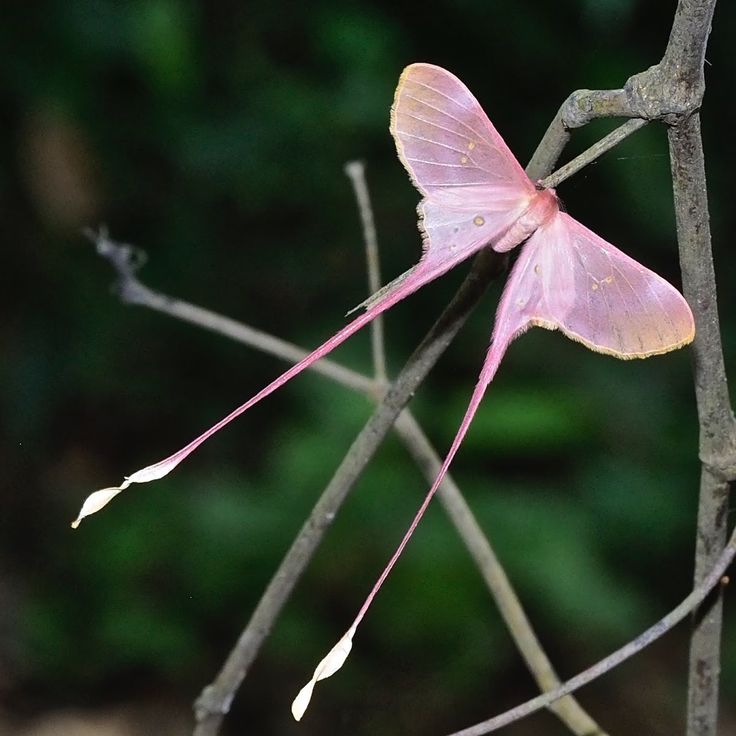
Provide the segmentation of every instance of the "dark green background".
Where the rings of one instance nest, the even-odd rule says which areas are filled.
[[[114,236],[147,250],[146,283],[306,346],[316,345],[344,323],[342,314],[365,297],[364,259],[355,202],[341,167],[350,158],[366,159],[386,280],[408,268],[420,252],[414,209],[417,200],[388,134],[388,113],[399,71],[412,61],[431,61],[451,69],[470,86],[520,161],[527,160],[561,102],[574,88],[613,88],[661,58],[676,3],[627,0],[368,2],[50,1],[6,4],[0,28],[3,247],[0,385],[3,483],[0,552],[0,715],[17,730],[58,709],[98,714],[147,706],[180,715],[218,669],[301,522],[370,412],[369,402],[316,376],[305,375],[222,433],[165,480],[130,490],[73,534],[68,526],[85,494],[175,450],[282,370],[275,360],[149,311],[122,306],[110,291],[111,273],[79,231],[106,222]],[[560,674],[570,676],[631,638],[673,606],[690,588],[698,475],[696,417],[688,349],[647,361],[619,362],[537,329],[513,345],[454,465],[454,473],[506,566]],[[402,446],[391,436],[357,486],[252,669],[228,719],[228,734],[438,734],[472,724],[536,692],[476,572],[438,506],[432,509],[361,629],[347,667],[319,690],[303,725],[292,725],[288,703],[346,626],[408,523],[426,485]],[[665,131],[652,124],[559,188],[569,212],[639,260],[679,284]],[[734,9],[725,2],[717,9],[706,69],[708,90],[702,112],[727,367],[735,365],[733,232]],[[611,732],[670,734],[681,729],[688,629],[684,627],[582,693],[582,700]],[[499,282],[411,404],[438,449],[446,448],[462,415],[488,342]],[[386,326],[391,370],[397,371],[461,280],[465,265],[390,312]],[[736,654],[731,620],[724,639],[724,729],[735,728]],[[335,356],[358,370],[370,370],[368,335],[356,337]],[[566,733],[553,717],[543,713],[507,732],[551,736]],[[609,120],[576,132],[568,156],[580,151],[614,126]],[[139,733],[155,732],[143,717]]]

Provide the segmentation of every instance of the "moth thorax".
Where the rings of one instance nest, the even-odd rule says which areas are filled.
[[[550,220],[559,210],[557,198],[552,189],[535,192],[530,199],[528,205],[514,222],[496,242],[492,243],[492,248],[498,252],[505,252],[520,244],[533,234],[538,228]]]

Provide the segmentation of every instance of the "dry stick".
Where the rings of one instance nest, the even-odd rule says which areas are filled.
[[[334,515],[334,510],[320,516],[329,505],[324,499],[331,495],[340,497],[332,504],[336,509],[368,460],[368,454],[374,452],[387,432],[399,411],[396,405],[406,401],[423,377],[446,344],[438,350],[444,328],[438,323],[432,331],[432,338],[425,347],[420,347],[357,439],[282,563],[216,681],[203,692],[195,705],[198,721],[196,736],[216,735],[223,717],[259,646],[270,630],[274,619]],[[562,106],[546,132],[526,170],[531,179],[539,179],[550,171],[569,139],[571,128],[579,127],[597,118],[618,116],[653,118],[658,116],[648,108],[645,83],[657,71],[656,67],[630,79],[623,90],[580,90],[572,94]],[[449,341],[459,327],[460,314],[453,316],[455,308],[471,310],[472,306],[466,302],[480,299],[477,293],[479,270],[487,273],[491,270],[488,263],[482,266],[488,254],[484,253],[476,260],[476,264],[453,301],[453,309],[448,308],[441,320],[452,326],[446,333]],[[658,112],[664,117],[667,113],[666,104],[659,104]],[[670,98],[680,100],[679,96],[672,94]]]
[[[699,415],[701,474],[695,573],[696,584],[704,578],[723,548],[725,537],[729,483],[736,480],[736,427],[728,395],[718,322],[716,294],[708,222],[707,194],[698,114],[705,88],[703,70],[707,42],[716,0],[679,0],[665,53],[658,64],[630,78],[622,90],[597,91],[577,90],[562,106],[531,162],[546,155],[558,155],[570,137],[569,130],[599,117],[620,116],[662,120],[670,126],[669,139],[679,247],[684,291],[696,320],[696,336],[693,345],[695,389]],[[719,594],[699,614],[691,640],[688,691],[687,736],[715,736],[717,732],[718,688],[722,618],[722,605]],[[467,730],[462,735],[488,732]]]
[[[544,188],[553,188],[583,168],[620,143],[627,137],[642,127],[646,125],[648,121],[641,119],[631,119],[621,125],[588,149],[568,163],[558,169],[552,174],[539,182],[540,186]]]
[[[325,509],[320,504],[329,493],[341,492],[343,498],[358,475],[354,454],[358,455],[365,450],[365,434],[373,434],[375,440],[373,452],[390,426],[392,413],[387,410],[387,402],[392,398],[399,400],[394,391],[404,387],[403,373],[357,439],[282,563],[216,681],[205,689],[195,705],[198,721],[194,736],[206,736],[217,733],[223,717],[228,710],[233,697],[260,645],[267,635],[276,616],[327,527],[334,517],[334,512],[328,512],[320,524],[319,513]],[[527,172],[532,179],[539,178],[549,171],[569,139],[569,128],[581,126],[599,117],[635,115],[625,103],[628,99],[622,90],[580,90],[570,96],[550,125],[527,168]],[[322,366],[315,369],[327,375],[336,375],[330,361],[321,361]],[[304,546],[308,553],[300,565],[294,565],[296,555],[304,553]],[[233,334],[239,332],[232,324],[227,330]],[[460,290],[472,280],[475,268]],[[418,349],[414,356],[420,358],[423,351]],[[251,328],[244,328],[242,332],[251,332]],[[413,390],[406,392],[406,401]],[[275,343],[283,342],[269,336]],[[335,504],[336,509],[341,502],[340,498]],[[590,160],[601,154],[597,151]],[[582,110],[586,111],[584,115],[577,115]],[[416,386],[422,381],[419,376]],[[365,456],[363,465],[368,464]],[[186,305],[193,310],[200,309]]]
[[[665,616],[635,639],[607,657],[566,682],[556,690],[536,697],[525,703],[488,720],[452,734],[450,736],[481,736],[526,717],[552,703],[556,699],[573,692],[601,676],[651,644],[671,629],[695,609],[718,583],[727,584],[729,579],[723,576],[736,554],[736,529],[710,572],[692,592],[676,607]]]
[[[544,171],[544,163],[549,160],[557,161],[571,138],[570,129],[581,127],[599,118],[631,117],[626,94],[624,89],[615,90],[575,90],[564,102],[553,119],[530,161],[528,171]],[[546,187],[557,186],[561,180],[557,180],[555,171],[553,183],[548,183],[551,177],[544,180],[541,184]],[[565,169],[564,165],[560,170]]]
[[[296,363],[309,353],[286,341],[227,317],[184,301],[170,297],[147,287],[123,266],[124,271],[120,270],[118,244],[101,235],[96,235],[98,252],[112,262],[121,277],[116,285],[121,299],[124,303],[143,306],[222,335],[240,343],[251,346],[263,352]],[[385,392],[385,388],[373,380],[326,357],[309,366],[309,370],[321,374],[346,387],[363,393],[374,399],[380,399]]]
[[[365,178],[365,166],[363,161],[352,161],[345,165],[345,172],[350,179],[357,202],[362,225],[368,278],[369,295],[374,294],[381,289],[380,262],[376,231],[368,187]],[[387,382],[387,373],[383,323],[383,314],[379,314],[370,324],[372,354],[374,365],[374,377],[381,382]]]
[[[695,386],[700,428],[700,456],[702,461],[696,543],[695,585],[700,583],[718,558],[727,538],[729,482],[736,478],[736,427],[731,409],[720,338],[714,269],[712,258],[703,154],[698,113],[669,130],[669,140],[678,238],[684,291],[695,317],[696,335],[693,347]],[[718,682],[722,620],[722,595],[717,595],[698,611],[691,640],[688,691],[688,736],[715,736],[717,729],[718,703]]]
[[[497,556],[452,477],[449,473],[438,490],[438,499],[451,520],[477,566],[497,605],[500,613],[515,643],[541,690],[548,691],[560,686],[560,680],[541,646],[521,604]],[[152,290],[137,279],[130,265],[130,247],[112,242],[104,231],[97,235],[88,233],[96,243],[98,252],[111,262],[118,275],[117,287],[123,302],[143,306],[224,336],[270,355],[295,363],[307,355],[309,351],[218,314]],[[409,409],[404,409],[397,420],[394,428],[428,481],[433,482],[441,466],[441,460]],[[376,402],[386,390],[384,386],[327,358],[323,359],[309,367],[343,386],[365,394]],[[576,736],[606,735],[572,697],[567,695],[549,707]]]
[[[334,516],[325,500],[330,491],[346,494],[360,471],[360,453],[377,447],[398,411],[396,404],[405,400],[430,367],[422,358],[432,361],[432,347],[438,357],[443,329],[437,324],[426,356],[420,348],[415,353],[418,371],[405,370],[354,444],[320,502],[295,542],[264,596],[220,675],[229,676],[230,687],[220,688],[224,683],[219,681],[205,690],[197,703],[199,723],[195,734],[215,734],[233,696],[260,644],[267,634],[277,613],[319,540],[321,526],[324,531]],[[714,0],[679,2],[668,49],[671,65],[661,64],[631,78],[622,90],[579,90],[568,98],[549,127],[528,168],[529,177],[536,178],[549,171],[569,140],[571,128],[579,127],[596,118],[619,116],[670,120],[691,112],[699,103],[702,93],[677,86],[683,77],[677,73],[686,57],[696,58],[703,49],[710,25]],[[611,667],[637,651],[666,630],[703,599],[708,585],[700,585],[670,616],[605,661]],[[533,699],[538,710],[607,670],[596,667],[557,690]],[[710,475],[723,484],[736,463],[716,463],[704,456],[704,478]],[[462,318],[459,313],[447,323],[453,326],[444,334],[448,343]],[[724,569],[734,554],[730,544],[722,557]],[[499,726],[519,717],[506,715],[492,721]],[[487,721],[485,730],[466,729],[462,736],[487,732]],[[719,576],[715,570],[706,582],[712,585]],[[331,370],[325,369],[323,360],[321,372],[329,375]],[[303,552],[302,564],[293,564]],[[466,303],[459,311],[473,309]],[[692,42],[699,30],[701,40]],[[365,436],[373,433],[374,443]],[[700,70],[702,76],[702,52]]]
[[[705,90],[704,67],[706,46],[715,7],[715,0],[680,0],[667,47],[658,71],[662,77],[677,80],[670,86],[679,99],[679,109],[667,119],[671,126],[668,132],[676,221],[684,292],[695,316],[696,334],[693,349],[693,371],[699,423],[701,471],[694,571],[695,585],[702,580],[718,557],[726,539],[729,481],[736,479],[736,429],[727,386],[719,326],[715,277],[712,257],[706,179],[698,110]],[[687,736],[715,736],[717,732],[721,638],[722,634],[722,596],[717,594],[703,605],[696,615],[690,645],[688,684]]]
[[[442,483],[438,489],[438,499],[455,526],[474,560],[493,596],[503,620],[539,687],[544,693],[560,687],[560,680],[553,666],[538,640],[535,632],[500,562],[467,503],[454,481]],[[397,420],[396,429],[400,436],[412,439],[405,443],[413,457],[430,481],[437,477],[442,462],[411,414],[405,411]],[[606,734],[572,696],[563,696],[550,705],[550,710],[577,736],[606,736]]]
[[[374,451],[391,425],[391,412],[387,410],[388,394],[354,444],[298,536],[264,594],[250,621],[214,683],[205,689],[194,705],[198,720],[194,736],[205,736],[216,733],[245,674],[300,574],[332,519],[337,508],[359,474],[353,453],[364,452],[367,434],[376,437]],[[607,101],[620,99],[620,90],[604,91],[583,90],[572,94],[547,130],[526,171],[532,179],[541,177],[550,170],[569,139],[568,121],[572,116],[564,112],[570,101],[589,100],[587,120],[577,121],[578,126],[598,117],[609,116],[615,107],[616,114],[625,115],[616,105]],[[198,307],[157,294],[133,278],[122,283],[121,296],[127,302],[145,305],[194,323],[207,320],[210,313]],[[237,339],[258,342],[262,349],[280,352],[288,359],[291,348],[287,342],[223,317],[218,320],[217,331]],[[538,657],[535,677],[542,688],[548,687],[558,679],[530,628],[515,639],[526,659]],[[314,370],[352,387],[373,394],[376,384],[324,358],[314,366]],[[575,733],[603,733],[573,700],[559,704],[555,711],[567,722],[578,722]],[[555,176],[555,185],[603,153],[597,143],[568,165],[564,175]],[[484,263],[488,254],[482,254],[453,301],[461,303],[461,291],[478,279],[475,271],[493,272],[492,264]],[[483,561],[484,574],[495,555],[481,544],[471,554]],[[516,600],[505,615],[524,624],[525,614]],[[112,262],[128,256],[134,248],[125,246],[119,254],[106,253]],[[111,244],[102,232],[98,238],[98,250],[104,254]],[[438,464],[439,460],[427,441],[425,462]],[[620,140],[634,130],[625,125],[619,129]],[[468,517],[469,509],[459,507],[455,518]],[[496,581],[509,584],[501,567]],[[332,503],[320,504],[330,494],[334,496]],[[302,555],[303,565],[293,564],[298,555]],[[415,449],[417,457],[422,457],[422,449],[418,444]],[[407,401],[414,389],[402,392]],[[470,538],[478,535],[469,527]],[[414,355],[420,359],[422,350],[418,349]],[[400,375],[395,388],[403,385]],[[617,131],[607,137],[612,141]]]

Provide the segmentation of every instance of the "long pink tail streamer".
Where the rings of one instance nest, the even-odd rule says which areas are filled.
[[[421,520],[437,490],[444,479],[455,456],[468,430],[488,386],[493,379],[508,346],[513,339],[523,328],[510,332],[504,331],[501,335],[497,324],[491,345],[465,414],[449,450],[434,481],[401,541],[366,598],[352,624],[338,642],[318,664],[311,678],[295,697],[291,707],[292,714],[297,721],[301,720],[309,704],[316,683],[329,677],[342,667],[351,650],[353,638],[358,627],[380,589],[394,567]]]
[[[438,473],[434,481],[397,548],[366,598],[350,628],[351,631],[355,631],[372,603],[375,597],[398,560],[421,520],[437,490],[444,479],[455,456],[463,441],[487,388],[493,379],[510,342],[509,338],[493,340],[464,416],[456,434]]]
[[[72,524],[73,529],[78,527],[82,519],[100,510],[120,492],[134,483],[144,483],[159,479],[168,474],[210,437],[314,363],[328,354],[380,314],[450,268],[456,263],[433,264],[424,258],[415,267],[380,291],[366,302],[367,310],[339,331],[311,353],[286,371],[248,400],[175,453],[160,461],[132,473],[118,486],[105,488],[90,494],[84,502],[78,516]]]

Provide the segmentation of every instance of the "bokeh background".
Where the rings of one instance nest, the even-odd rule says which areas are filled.
[[[216,672],[305,516],[371,411],[368,402],[316,375],[304,375],[211,441],[172,475],[151,486],[134,487],[74,533],[68,527],[84,496],[179,447],[282,370],[278,361],[161,315],[120,304],[111,290],[112,273],[79,231],[106,222],[113,236],[145,249],[150,259],[141,276],[151,287],[193,301],[304,346],[321,343],[366,294],[361,228],[343,163],[359,157],[367,163],[386,281],[416,261],[420,248],[414,209],[417,200],[388,135],[388,113],[399,72],[419,59],[448,67],[469,85],[521,161],[526,161],[560,104],[576,87],[613,88],[661,58],[676,4],[630,0],[367,2],[44,1],[6,4],[0,25],[2,260],[1,374],[0,734],[185,734],[190,728],[190,703]],[[454,466],[454,473],[506,566],[560,674],[570,676],[639,633],[683,597],[690,587],[698,475],[696,417],[688,351],[627,363],[591,353],[557,335],[537,329],[513,345]],[[390,437],[344,507],[238,694],[224,732],[230,734],[441,734],[473,723],[536,693],[478,575],[439,507],[433,507],[363,626],[348,667],[320,688],[304,722],[297,727],[288,715],[291,698],[351,618],[411,518],[426,484],[398,440]],[[679,285],[665,132],[652,124],[561,187],[559,193],[575,217]],[[717,9],[709,49],[703,123],[727,367],[736,367],[732,192],[736,13],[725,1]],[[583,702],[611,733],[679,733],[684,713],[688,626],[684,626],[580,695]],[[463,412],[488,342],[500,282],[492,290],[411,404],[437,448],[446,449]],[[463,277],[463,267],[391,311],[386,326],[390,365],[397,371]],[[724,733],[736,728],[736,642],[732,612],[727,605],[722,710]],[[507,729],[508,734],[554,736],[566,731],[545,712]],[[370,371],[369,336],[361,333],[335,355],[358,370]],[[567,156],[575,155],[614,126],[609,120],[576,132]]]

